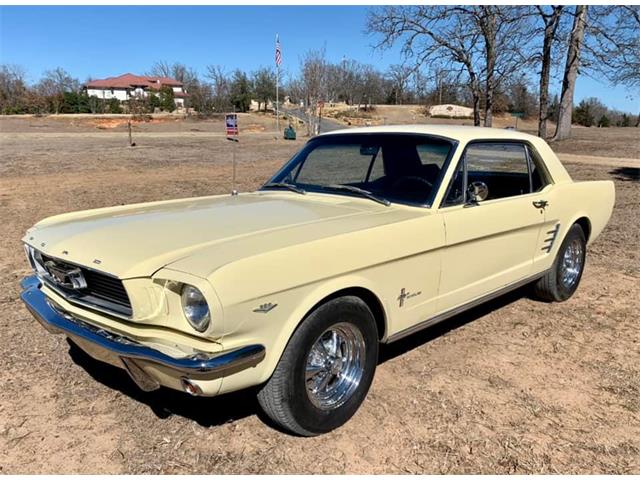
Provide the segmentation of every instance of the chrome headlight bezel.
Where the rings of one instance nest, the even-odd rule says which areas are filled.
[[[211,310],[205,297],[201,290],[194,286],[189,284],[183,284],[181,291],[181,302],[183,314],[190,325],[196,331],[201,333],[207,330],[211,322]]]

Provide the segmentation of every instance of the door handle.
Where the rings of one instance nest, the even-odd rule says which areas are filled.
[[[549,204],[549,202],[545,200],[541,200],[539,201],[533,201],[532,203],[535,208],[541,209],[545,209]]]

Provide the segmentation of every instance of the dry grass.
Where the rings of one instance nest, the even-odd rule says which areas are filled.
[[[637,169],[587,164],[567,164],[574,178],[615,180],[618,200],[610,224],[591,249],[583,282],[575,297],[563,304],[546,304],[531,300],[521,290],[383,349],[373,388],[359,413],[341,429],[319,438],[301,439],[281,433],[264,422],[251,390],[213,399],[199,399],[164,390],[149,394],[140,392],[122,371],[94,362],[60,337],[50,335],[35,323],[18,300],[20,278],[28,272],[20,244],[21,235],[34,221],[59,212],[123,203],[230,191],[230,143],[220,136],[221,122],[173,122],[143,125],[136,133],[137,148],[128,148],[124,130],[103,130],[84,124],[69,125],[59,120],[26,120],[20,125],[0,120],[0,206],[2,242],[0,246],[0,306],[0,349],[3,353],[0,398],[0,473],[640,473],[640,367],[639,284],[640,192]],[[303,143],[275,141],[267,134],[244,135],[239,146],[241,189],[255,188]],[[612,129],[611,141],[594,131],[613,157],[622,156]]]

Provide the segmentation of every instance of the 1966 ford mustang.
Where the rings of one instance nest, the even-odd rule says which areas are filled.
[[[126,370],[141,389],[152,390],[164,386],[197,395],[211,396],[259,385],[258,401],[266,413],[282,427],[300,435],[317,435],[344,424],[363,402],[376,370],[379,344],[394,341],[527,283],[543,301],[565,301],[576,291],[584,269],[586,247],[602,232],[611,214],[615,198],[612,181],[574,182],[544,140],[514,131],[484,128],[439,126],[401,126],[344,130],[315,137],[257,192],[155,202],[63,214],[43,220],[29,230],[23,240],[34,275],[24,279],[22,299],[35,318],[50,332],[63,334],[93,357]]]

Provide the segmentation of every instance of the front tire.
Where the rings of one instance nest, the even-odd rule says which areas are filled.
[[[264,412],[283,429],[302,436],[312,436],[328,432],[339,427],[349,420],[363,402],[373,379],[378,357],[378,334],[375,319],[370,309],[359,297],[346,296],[331,300],[321,305],[306,318],[292,336],[272,376],[258,394],[258,400]]]
[[[538,280],[534,286],[534,292],[537,297],[543,300],[551,302],[553,301],[560,302],[567,300],[574,294],[580,282],[584,269],[586,257],[586,240],[584,232],[580,225],[574,224],[569,230],[558,252],[552,267],[543,277]]]

